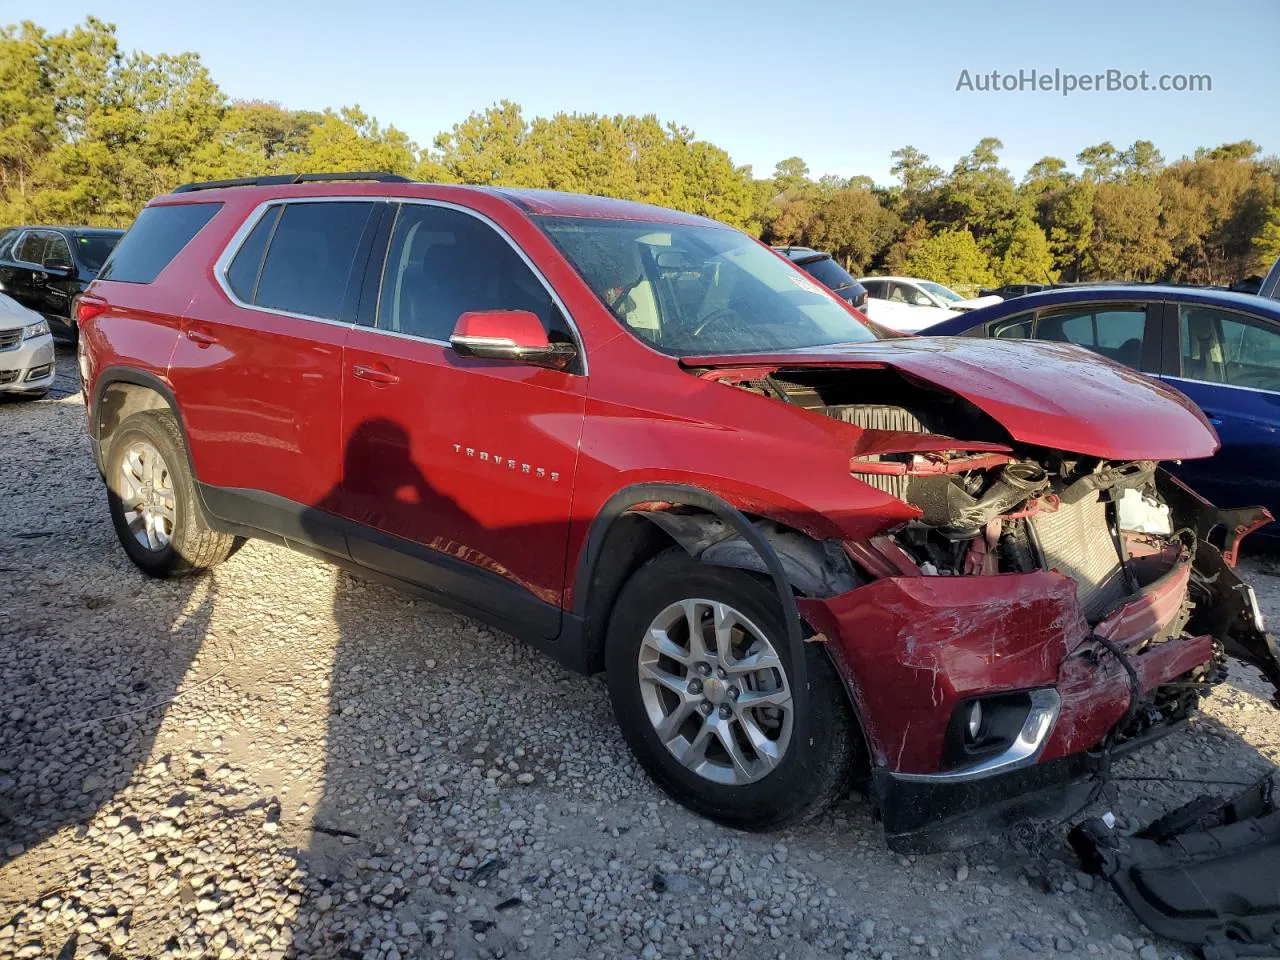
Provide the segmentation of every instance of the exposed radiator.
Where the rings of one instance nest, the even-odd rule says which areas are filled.
[[[1077,595],[1086,618],[1094,623],[1128,594],[1120,555],[1107,523],[1106,506],[1097,493],[1072,505],[1062,504],[1056,512],[1042,511],[1031,520],[1047,566],[1073,578],[1077,584]]]
[[[890,405],[856,404],[829,408],[830,412],[837,415],[839,419],[865,429],[869,429],[915,433],[927,432],[916,416],[904,408]],[[867,474],[859,474],[857,478],[871,486],[905,501],[909,479],[905,476],[895,476]]]

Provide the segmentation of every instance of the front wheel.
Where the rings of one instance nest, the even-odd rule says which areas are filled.
[[[803,821],[821,810],[846,787],[854,758],[857,730],[840,681],[827,655],[815,645],[805,644],[809,696],[796,698],[785,629],[771,583],[741,571],[701,564],[676,547],[643,566],[623,588],[609,625],[606,656],[607,680],[615,714],[628,745],[655,781],[677,801],[699,813],[738,828],[763,829]],[[808,700],[808,735],[802,740],[795,735],[797,703]]]

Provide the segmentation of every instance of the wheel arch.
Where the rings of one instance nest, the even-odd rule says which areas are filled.
[[[110,367],[103,370],[94,381],[89,419],[89,432],[99,473],[105,477],[106,469],[107,444],[111,436],[131,415],[149,411],[166,411],[172,414],[181,437],[186,464],[195,487],[197,503],[206,524],[219,529],[225,527],[208,509],[193,461],[190,441],[180,408],[170,386],[154,374],[128,367]]]
[[[148,410],[169,410],[177,421],[190,460],[186,431],[175,397],[167,384],[154,374],[125,367],[108,367],[94,381],[89,427],[91,438],[99,448],[99,462],[102,457],[102,445],[128,416]]]
[[[572,612],[582,620],[586,658],[592,672],[602,669],[609,614],[623,585],[638,568],[663,549],[676,544],[691,552],[700,539],[707,537],[713,522],[730,531],[716,542],[737,541],[743,545],[724,565],[759,571],[771,580],[781,607],[792,665],[793,687],[804,698],[797,708],[798,736],[809,737],[808,712],[809,685],[804,653],[804,628],[791,584],[795,566],[790,573],[776,544],[759,524],[717,494],[686,484],[643,483],[623,488],[608,499],[593,521],[579,558]],[[658,518],[656,506],[675,503],[698,511],[691,523],[671,523],[669,517]]]

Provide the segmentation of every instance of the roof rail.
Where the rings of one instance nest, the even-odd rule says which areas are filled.
[[[188,183],[177,187],[172,192],[176,194],[205,190],[244,186],[272,186],[319,182],[344,181],[366,181],[400,183],[413,182],[410,178],[386,172],[366,172],[347,173],[308,173],[273,175],[228,179],[224,180]]]

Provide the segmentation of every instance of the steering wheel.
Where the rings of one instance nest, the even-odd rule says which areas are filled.
[[[729,307],[722,307],[713,311],[704,318],[695,328],[691,335],[696,338],[701,335],[710,327],[726,320],[737,319],[737,313]]]

